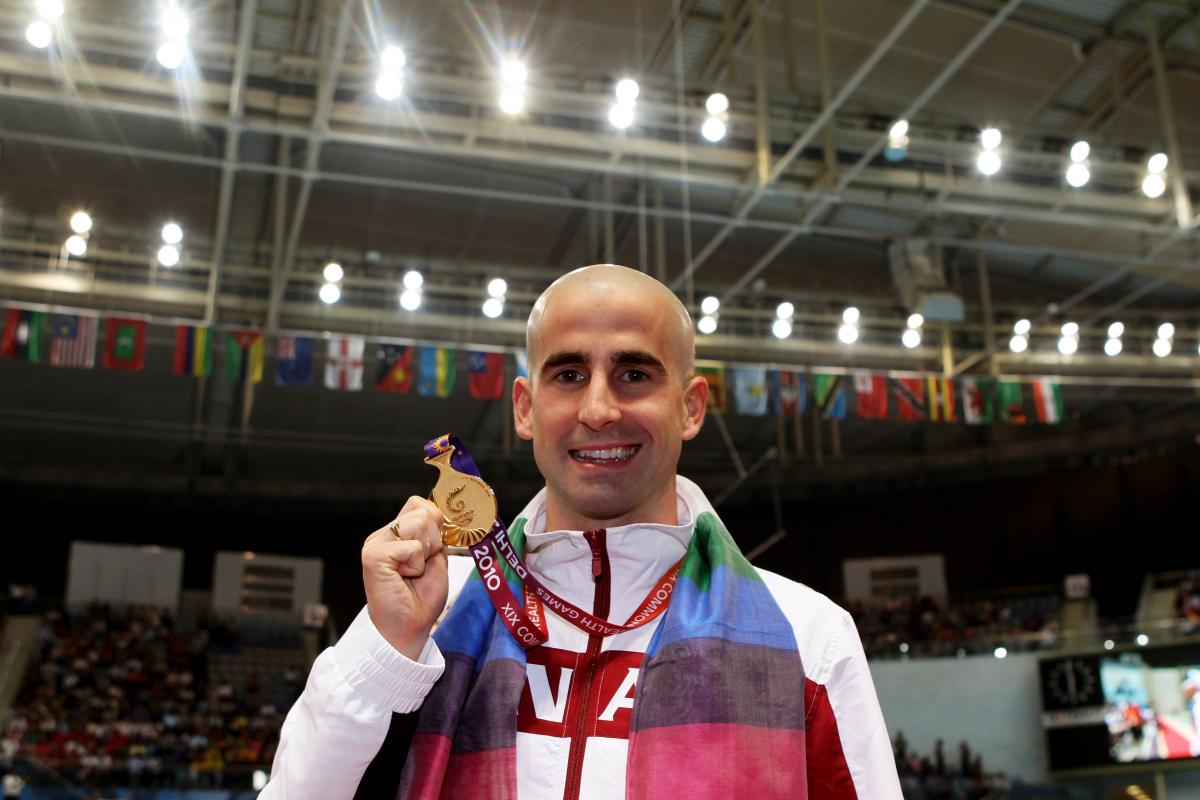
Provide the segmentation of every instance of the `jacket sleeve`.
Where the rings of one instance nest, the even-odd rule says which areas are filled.
[[[890,741],[861,642],[851,617],[844,610],[827,649],[828,656],[816,674],[806,679],[806,750],[810,798],[822,800],[901,800],[902,795]]]
[[[371,763],[382,749],[402,755],[415,728],[416,713],[444,668],[444,659],[431,637],[416,663],[395,650],[374,627],[365,607],[335,646],[326,649],[314,662],[304,691],[286,717],[268,783],[259,796],[260,800],[346,800],[377,795],[377,791],[365,791],[363,786],[383,780],[392,784],[390,797],[394,796],[401,764],[376,765]]]

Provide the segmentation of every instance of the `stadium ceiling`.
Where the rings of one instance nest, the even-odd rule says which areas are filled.
[[[614,0],[602,3],[454,2],[384,6],[352,0],[254,0],[180,4],[190,21],[176,70],[157,62],[167,5],[112,1],[66,5],[43,49],[26,30],[54,0],[0,0],[0,296],[7,300],[286,330],[340,330],[430,340],[517,346],[529,305],[546,283],[569,268],[602,260],[638,266],[671,284],[695,308],[706,294],[722,298],[720,329],[700,342],[701,354],[803,363],[975,369],[985,360],[1004,371],[1112,372],[1099,347],[1109,321],[1120,317],[1138,346],[1116,371],[1161,376],[1193,374],[1200,326],[1200,221],[1190,188],[1200,177],[1200,4],[1191,0],[770,0]],[[942,246],[952,286],[967,302],[966,322],[910,351],[898,343],[908,313],[893,287],[886,246],[905,237],[929,238]],[[1007,353],[1011,322],[1024,316],[1049,338],[1065,320],[1079,321],[1092,343],[1069,361],[1052,352]],[[528,66],[521,112],[509,116],[498,105],[501,65],[511,58]],[[609,122],[615,85],[625,77],[640,82],[631,126],[620,131]],[[701,138],[706,99],[716,91],[728,96],[727,135],[716,143]],[[843,306],[862,308],[865,334],[852,356],[833,336]],[[982,127],[1002,130],[1001,171],[987,178],[976,167]],[[1165,318],[1179,327],[1182,356],[1156,360],[1148,351],[1154,329]],[[95,220],[82,259],[67,254],[68,219],[81,208]],[[375,92],[388,44],[405,52],[392,101]],[[172,220],[185,231],[177,266],[158,264],[159,230]],[[1090,143],[1087,186],[1067,186],[1068,149],[1079,139]],[[1165,192],[1153,199],[1141,192],[1149,155],[1170,156]],[[413,268],[424,274],[422,306],[414,312],[399,308],[402,275]],[[786,299],[796,306],[796,334],[783,342],[769,336],[776,305]],[[504,313],[494,321],[479,314],[489,279],[508,281]],[[341,301],[328,306],[317,299],[325,263],[342,264]],[[903,153],[889,151],[889,130],[901,117],[910,123]]]

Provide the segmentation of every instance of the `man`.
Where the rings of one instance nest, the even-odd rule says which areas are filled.
[[[700,433],[708,396],[708,384],[693,372],[693,332],[689,313],[666,287],[638,271],[598,264],[567,274],[544,292],[530,315],[527,336],[530,376],[516,379],[513,390],[516,431],[532,444],[546,487],[519,515],[510,532],[529,569],[556,597],[621,629],[606,637],[526,600],[526,612],[544,623],[548,640],[525,651],[509,633],[467,558],[448,559],[441,546],[442,515],[428,501],[411,497],[395,520],[367,538],[362,554],[367,605],[339,643],[318,657],[303,695],[289,714],[264,800],[311,798],[637,798],[669,796],[897,800],[901,797],[889,741],[859,639],[849,614],[810,589],[748,565],[698,486],[675,474],[682,444]],[[450,598],[452,609],[429,636]]]

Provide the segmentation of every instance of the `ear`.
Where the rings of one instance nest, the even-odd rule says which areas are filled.
[[[517,434],[522,440],[533,440],[532,419],[533,414],[532,403],[532,389],[529,379],[523,377],[519,377],[514,380],[512,398],[515,427]]]
[[[687,384],[684,391],[684,402],[685,418],[682,430],[682,440],[688,441],[696,437],[702,428],[706,412],[709,393],[709,386],[705,378],[696,375]]]

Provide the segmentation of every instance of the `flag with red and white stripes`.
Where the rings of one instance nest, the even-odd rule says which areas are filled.
[[[92,316],[56,315],[51,327],[52,337],[50,352],[50,362],[52,366],[94,368],[97,333],[97,318]]]
[[[362,390],[363,372],[363,357],[365,346],[365,339],[360,336],[333,336],[327,342],[327,351],[325,367],[325,384],[327,388],[346,391],[358,391]]]

